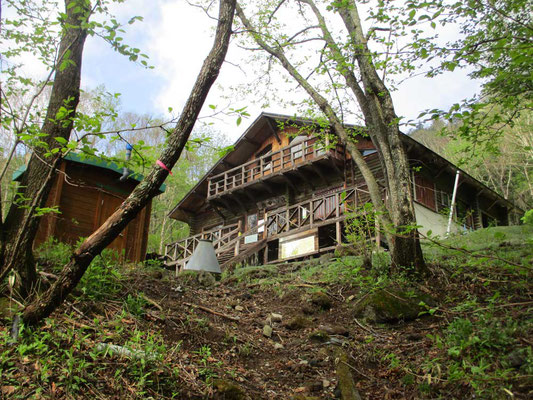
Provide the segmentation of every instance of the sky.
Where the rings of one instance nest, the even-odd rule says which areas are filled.
[[[127,26],[124,42],[138,48],[149,56],[149,63],[155,68],[147,69],[130,61],[126,57],[115,52],[100,37],[88,37],[85,47],[82,74],[82,86],[87,90],[103,84],[109,92],[121,94],[121,110],[168,117],[168,108],[172,107],[175,115],[182,108],[203,62],[212,44],[215,22],[200,9],[192,6],[185,0],[128,0],[112,8],[119,21],[126,21],[134,15],[141,15],[145,20]],[[420,77],[407,80],[393,94],[397,114],[408,119],[415,119],[423,109],[445,108],[463,98],[470,97],[479,89],[479,84],[469,79],[464,71],[457,70],[452,74],[430,79]],[[240,126],[236,126],[234,117],[212,119],[214,129],[222,132],[233,140],[239,137],[247,126],[263,111],[292,115],[296,110],[273,104],[263,110],[258,103],[254,103],[255,98],[243,95],[223,98],[231,93],[230,89],[247,79],[245,54],[232,43],[228,56],[217,81],[208,97],[203,115],[208,115],[210,111],[209,104],[216,105],[218,109],[225,107],[241,108],[247,105],[250,118]],[[281,83],[276,89],[283,95],[283,91],[292,96],[296,85]]]

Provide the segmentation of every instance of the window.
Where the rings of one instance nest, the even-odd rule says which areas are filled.
[[[271,163],[272,159],[271,155],[267,155],[272,152],[272,144],[270,144],[266,146],[262,150],[256,153],[256,159],[258,159],[264,156],[263,161],[263,167],[265,171],[271,169]]]
[[[272,144],[268,144],[270,145],[265,146],[262,150],[256,153],[256,159],[257,159],[271,152],[272,150]],[[267,159],[269,158],[268,156]]]
[[[297,136],[291,143],[292,147],[291,148],[291,156],[293,160],[295,159],[302,158],[303,154],[302,150],[303,148],[303,143],[306,141],[307,137],[302,135],[301,136]]]
[[[247,226],[248,230],[252,230],[258,226],[258,218],[257,214],[251,214],[247,216]]]
[[[367,156],[373,154],[377,152],[377,150],[373,149],[367,149],[365,150],[360,150],[360,152],[363,156]]]

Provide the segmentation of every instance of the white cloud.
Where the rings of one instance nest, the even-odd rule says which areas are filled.
[[[108,50],[102,51],[103,42],[91,49],[92,55],[98,54],[106,59],[102,65],[96,66],[85,76],[85,82],[90,82],[93,86],[103,80],[114,91],[124,92],[123,109],[148,110],[153,113],[165,113],[169,106],[178,112],[183,106],[212,44],[215,21],[207,16],[201,9],[191,6],[184,0],[163,0],[148,2],[141,0],[130,0],[123,6],[114,10],[123,19],[135,14],[144,15],[144,22],[128,27],[128,34],[125,40],[133,40],[134,44],[150,55],[150,61],[155,67],[154,71],[128,67],[124,61],[112,61]],[[410,79],[401,85],[399,90],[393,93],[397,114],[413,120],[424,109],[439,107],[445,108],[462,98],[472,96],[479,88],[479,84],[468,79],[464,71],[457,70],[453,73],[431,79],[420,77]],[[252,121],[261,110],[258,105],[254,105],[250,96],[234,94],[223,90],[250,79],[238,68],[225,62],[218,80],[209,94],[207,104],[217,104],[220,108],[231,102],[232,108],[248,105]],[[235,128],[235,118],[215,120],[215,127],[235,138],[243,131],[243,126]],[[276,94],[282,98],[294,98],[298,94],[294,83],[280,80],[275,85]],[[236,49],[233,42],[228,59],[246,69],[252,67],[244,61],[243,51]],[[269,111],[292,114],[295,110],[273,105]],[[454,36],[452,31],[442,31],[443,40]],[[118,68],[118,76],[109,77],[109,69]],[[211,13],[215,16],[218,11],[216,2]],[[223,99],[224,94],[231,96],[231,100]]]

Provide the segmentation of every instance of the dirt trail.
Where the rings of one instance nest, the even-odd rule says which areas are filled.
[[[425,332],[437,326],[429,319],[409,324],[396,324],[393,329],[372,328],[353,316],[353,304],[358,298],[357,293],[347,287],[298,282],[271,285],[231,281],[213,282],[205,287],[195,278],[163,280],[141,278],[134,286],[142,287],[145,295],[159,305],[164,312],[154,306],[146,318],[153,317],[169,342],[182,341],[182,356],[186,365],[189,353],[208,352],[205,375],[213,374],[238,384],[250,398],[263,399],[315,398],[326,399],[339,398],[338,378],[336,372],[336,349],[342,349],[348,356],[348,366],[352,372],[356,387],[365,399],[397,398],[415,398],[404,390],[399,390],[393,371],[380,369],[380,355],[373,350],[377,344],[385,350],[394,346],[406,352],[424,353]],[[223,387],[217,397],[229,398]],[[271,326],[271,336],[267,337],[265,326]],[[190,360],[190,368],[197,368],[196,361]],[[165,314],[164,320],[158,316]]]

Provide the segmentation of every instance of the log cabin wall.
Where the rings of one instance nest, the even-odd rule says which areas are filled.
[[[232,224],[236,222],[240,219],[240,216],[236,216],[222,208],[219,209],[220,214],[216,212],[213,208],[209,207],[207,210],[201,213],[194,216],[192,222],[190,226],[190,236],[195,235],[220,225],[228,225]]]
[[[253,193],[250,197],[241,199],[241,204],[245,205],[246,210],[234,202],[228,200],[224,205],[219,204],[217,213],[212,206],[208,205],[204,211],[194,216],[190,222],[190,235],[195,235],[220,225],[229,225],[241,221],[245,227],[247,216],[267,210],[273,210],[280,207],[287,206],[315,197],[320,193],[354,184],[354,164],[347,153],[345,166],[341,169],[340,174],[333,174],[324,179],[316,174],[306,174],[305,178],[293,183],[294,187],[287,184],[277,185],[273,189],[273,193],[262,194]],[[265,150],[269,145],[271,153],[289,145],[292,137],[305,134],[307,130],[302,131],[297,127],[285,127],[277,130],[276,134],[269,135],[246,161],[252,161],[265,154]],[[367,138],[361,138],[358,143],[359,150],[369,150],[374,148],[372,142]],[[376,164],[374,156],[370,156],[372,164]],[[268,205],[274,200],[275,205]],[[284,198],[282,202],[278,202],[280,198]],[[363,182],[358,178],[357,183]]]
[[[137,182],[129,179],[125,182],[120,182],[118,174],[107,169],[71,161],[63,160],[46,203],[47,207],[58,206],[60,213],[50,213],[42,217],[34,244],[35,248],[50,237],[54,237],[64,243],[75,244],[82,238],[90,235],[112,214],[135,187]],[[138,262],[143,260],[146,253],[148,238],[148,230],[150,219],[151,201],[108,247],[120,253],[124,251],[126,259],[133,262]]]
[[[270,193],[257,192],[253,189],[244,188],[237,194],[217,203],[216,211],[210,204],[206,204],[203,211],[195,215],[190,222],[192,236],[219,225],[229,225],[241,220],[245,227],[248,215],[295,204],[318,196],[329,191],[345,187],[362,186],[364,190],[365,182],[348,153],[345,153],[344,171],[338,170],[324,177],[310,171],[300,173],[300,179],[293,179],[292,183],[278,183],[270,189]],[[453,191],[454,175],[448,171],[444,171],[434,164],[433,160],[428,160],[426,154],[409,154],[411,165],[418,168],[412,177],[415,201],[434,212],[443,213],[449,208]],[[484,199],[477,201],[475,192],[470,185],[466,185],[458,190],[457,205],[458,217],[468,221],[465,225],[472,228],[482,227],[483,223],[482,215],[486,213],[485,220],[495,220],[501,223],[505,222],[506,210],[495,204],[485,204]],[[267,149],[273,153],[289,145],[290,138],[300,135],[305,135],[309,130],[291,126],[274,129],[268,128],[273,134],[263,135],[264,139],[243,163],[250,162],[266,154]],[[375,148],[369,138],[360,137],[357,144],[358,149],[363,153],[372,171],[380,183],[384,184],[384,176],[377,153],[368,152]],[[267,206],[268,200],[284,198],[283,204],[275,206]]]

